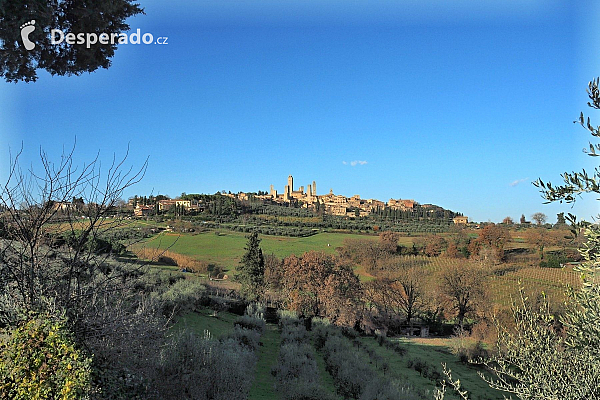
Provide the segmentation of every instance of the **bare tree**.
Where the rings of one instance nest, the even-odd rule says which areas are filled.
[[[414,317],[417,316],[424,306],[424,285],[425,275],[423,268],[411,267],[406,268],[402,268],[396,275],[394,282],[396,286],[400,289],[398,299],[399,306],[404,313],[408,324],[412,325]],[[409,333],[412,334],[412,328]]]
[[[537,225],[541,225],[545,224],[547,220],[547,216],[543,213],[539,212],[535,212],[531,217],[536,223]]]
[[[456,317],[460,326],[462,326],[466,317],[476,311],[485,297],[485,275],[483,269],[473,265],[466,264],[462,266],[453,266],[444,271],[442,277],[442,290],[452,304],[452,306],[456,312]]]
[[[13,305],[9,308],[5,302],[0,313],[0,322],[9,324],[13,310],[30,311],[40,310],[51,303],[71,314],[72,319],[77,320],[83,308],[89,308],[92,300],[101,298],[104,291],[121,278],[108,263],[111,253],[111,248],[98,249],[98,244],[101,237],[123,224],[124,220],[117,207],[124,190],[139,181],[145,173],[146,163],[138,170],[124,168],[127,154],[121,159],[114,157],[108,169],[103,171],[98,157],[79,168],[73,165],[74,146],[71,151],[63,154],[57,163],[52,162],[44,151],[40,149],[40,171],[21,169],[19,161],[22,150],[11,160],[7,181],[0,189],[0,204],[3,210],[0,220],[4,228],[0,251],[1,270],[0,274],[5,298]]]

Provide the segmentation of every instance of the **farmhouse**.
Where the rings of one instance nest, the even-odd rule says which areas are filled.
[[[159,211],[168,210],[170,207],[175,206],[182,207],[187,210],[190,209],[197,208],[198,204],[196,201],[179,199],[170,199],[166,200],[162,200],[158,201]]]
[[[149,216],[152,212],[154,210],[154,206],[149,206],[137,205],[134,210],[134,215],[137,217],[142,217]]]
[[[453,219],[454,224],[459,225],[464,225],[468,224],[468,217],[464,216],[458,216],[454,218]]]

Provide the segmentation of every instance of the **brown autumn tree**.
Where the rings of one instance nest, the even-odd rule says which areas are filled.
[[[383,277],[375,280],[363,283],[362,287],[362,291],[364,298],[365,307],[368,308],[368,313],[370,317],[389,327],[392,321],[397,319],[403,315],[401,305],[402,289],[394,280],[387,277]]]
[[[413,319],[423,310],[424,302],[424,289],[426,273],[422,267],[409,265],[403,265],[400,258],[394,257],[386,260],[384,269],[382,270],[381,275],[378,279],[363,284],[363,292],[365,296],[365,300],[371,313],[376,310],[379,315],[389,320],[399,317],[405,318],[407,323],[412,323]]]
[[[376,298],[378,294],[378,289],[379,279],[369,281],[365,282],[361,282],[361,290],[363,295],[365,310],[369,312],[369,313],[373,313],[376,308]]]
[[[447,298],[456,314],[456,319],[459,325],[463,326],[465,318],[474,315],[486,298],[485,279],[485,273],[483,269],[473,264],[466,264],[461,266],[455,265],[450,267],[443,272],[441,282],[441,291]]]
[[[488,224],[479,232],[479,236],[477,240],[481,246],[487,246],[493,249],[498,260],[504,259],[504,250],[505,246],[510,240],[510,234],[506,228],[500,225]],[[471,248],[475,251],[471,251],[471,255],[478,255],[482,248],[477,249],[477,243]]]
[[[264,275],[264,280],[265,284],[269,290],[278,291],[281,289],[282,285],[283,275],[283,271],[282,260],[277,257],[273,254],[269,254],[264,257],[265,268]]]
[[[342,246],[337,249],[340,257],[344,262],[356,265],[362,265],[368,273],[375,273],[379,268],[380,261],[391,255],[382,249],[379,243],[369,239],[345,239]]]
[[[446,248],[445,256],[451,258],[461,258],[461,253],[460,253],[456,244],[452,239],[448,243],[447,250]]]
[[[324,314],[332,323],[343,326],[354,326],[356,321],[360,320],[361,289],[359,278],[354,273],[350,267],[338,263],[325,279],[324,283],[320,291],[319,296],[323,305]]]
[[[506,225],[513,225],[514,223],[513,219],[509,216],[508,216],[503,219],[502,223]]]
[[[425,295],[424,288],[425,278],[426,274],[424,273],[423,268],[416,267],[402,268],[396,275],[392,285],[399,290],[395,291],[400,295],[396,298],[400,308],[403,312],[406,318],[407,323],[412,324],[413,319],[421,310],[424,304],[424,299]]]
[[[537,225],[543,225],[547,221],[547,217],[544,213],[538,212],[536,212],[531,216],[532,220],[536,222]]]
[[[360,257],[361,261],[360,264],[365,267],[365,269],[368,273],[375,274],[379,268],[379,263],[390,255],[380,247],[379,243],[371,241],[365,241],[360,251]]]
[[[320,252],[311,251],[300,256],[292,255],[283,259],[283,274],[282,285],[288,309],[295,311],[300,315],[307,317],[321,316],[326,317],[337,323],[346,323],[352,319],[355,314],[355,310],[359,309],[356,302],[360,297],[360,283],[357,276],[353,272],[351,268],[337,257]]]
[[[524,237],[526,242],[532,245],[536,248],[541,261],[544,259],[544,249],[548,246],[559,245],[565,249],[570,240],[568,236],[569,230],[550,230],[543,227],[533,227],[524,232]]]
[[[380,233],[379,238],[379,246],[382,251],[393,254],[397,252],[400,235],[398,232],[386,231]]]
[[[426,256],[431,257],[439,256],[442,252],[446,246],[446,241],[442,237],[435,235],[430,235],[425,238],[423,243],[424,247],[423,246],[423,251]]]

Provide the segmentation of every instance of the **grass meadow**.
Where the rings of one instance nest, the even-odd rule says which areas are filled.
[[[133,246],[134,251],[143,247],[167,249],[171,252],[193,257],[198,260],[224,267],[229,271],[234,271],[243,254],[247,239],[245,233],[210,231],[197,234],[187,234],[163,233]],[[336,247],[342,246],[344,239],[361,238],[374,241],[378,240],[378,236],[338,233],[320,233],[309,237],[291,237],[260,235],[263,254],[273,254],[281,258],[294,254],[299,255],[309,251],[320,251],[334,255]],[[412,243],[411,237],[403,237],[404,243]]]
[[[165,232],[131,246],[131,251],[141,254],[143,248],[147,254],[155,254],[154,249],[167,250],[170,255],[181,255],[181,258],[197,262],[211,263],[220,266],[230,275],[234,273],[244,252],[246,241],[246,234],[226,231],[208,231],[196,234],[181,234]],[[492,267],[487,281],[490,295],[493,302],[504,307],[509,306],[518,295],[519,288],[525,287],[530,295],[538,295],[543,292],[551,302],[562,302],[568,285],[575,287],[579,285],[580,279],[579,274],[570,269],[542,268],[529,265],[503,264],[498,267]],[[336,247],[342,246],[344,239],[357,239],[378,240],[377,236],[342,233],[335,232],[331,233],[326,232],[307,237],[289,237],[261,235],[261,246],[265,255],[272,254],[282,258],[292,254],[300,255],[309,251],[320,251],[334,255]],[[441,274],[446,268],[471,262],[464,259],[455,259],[443,257],[404,256],[407,265],[423,266],[429,290],[437,291]],[[359,264],[353,269],[363,282],[374,278]],[[399,243],[404,246],[411,246],[415,237],[401,236]],[[155,265],[154,267],[167,269],[173,273],[178,267]]]

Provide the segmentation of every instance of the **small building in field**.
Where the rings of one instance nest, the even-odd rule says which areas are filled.
[[[464,216],[456,216],[458,217],[454,217],[453,220],[454,224],[459,225],[464,225],[468,224],[468,217]]]
[[[137,217],[143,217],[151,215],[152,212],[154,208],[153,206],[147,206],[137,205],[135,209],[134,210],[134,215]]]

